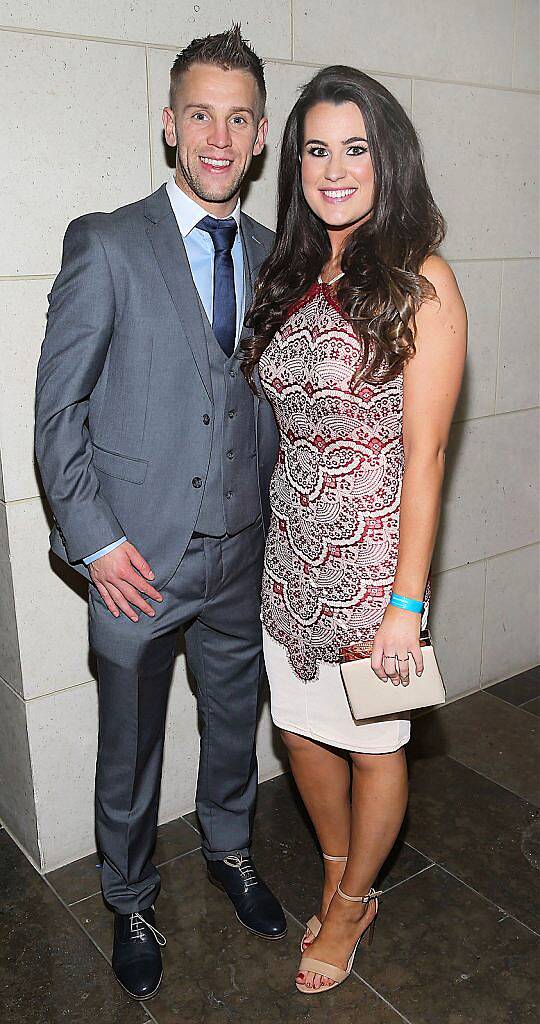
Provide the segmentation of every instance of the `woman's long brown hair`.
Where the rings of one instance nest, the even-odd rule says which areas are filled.
[[[304,87],[287,120],[282,141],[278,186],[278,215],[275,245],[262,267],[246,322],[254,334],[243,342],[244,357],[242,369],[253,390],[257,390],[252,375],[264,350],[282,325],[291,306],[305,294],[331,256],[331,247],[326,227],[309,207],[302,192],[301,173],[305,113],[318,102],[356,103],[363,116],[374,173],[374,197],[372,214],[348,236],[340,264],[344,275],[335,291],[337,300],[363,344],[363,353],[352,382],[353,388],[375,376],[380,381],[395,377],[415,352],[415,314],[424,300],[436,297],[432,285],[419,272],[428,256],[434,252],[444,237],[445,223],[429,189],[424,169],[421,148],[415,129],[399,102],[380,83],[355,68],[335,65],[322,70]]]

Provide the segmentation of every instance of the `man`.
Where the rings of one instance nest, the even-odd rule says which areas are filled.
[[[148,998],[157,991],[162,975],[160,945],[165,942],[155,926],[154,906],[160,878],[150,859],[155,837],[167,698],[178,630],[184,631],[187,660],[197,680],[201,735],[197,806],[210,880],[227,893],[243,926],[267,938],[281,938],[287,930],[282,908],[260,878],[250,858],[250,829],[258,779],[254,742],[262,657],[259,614],[264,522],[268,517],[268,485],[276,454],[276,430],[268,402],[254,398],[240,371],[243,314],[250,304],[254,279],[272,244],[272,233],[240,211],[239,191],[253,157],[262,153],[267,130],[263,65],[235,28],[194,42],[179,54],[171,71],[171,105],[163,113],[166,141],[177,150],[175,177],[149,197],[112,213],[87,215],[71,223],[65,236],[62,267],[51,292],[47,330],[38,370],[36,409],[36,453],[56,524],[50,539],[55,552],[91,579],[89,599],[90,642],[98,663],[100,724],[96,776],[96,834],[103,860],[102,883],[105,900],[115,913],[113,968],[120,983],[137,999]]]

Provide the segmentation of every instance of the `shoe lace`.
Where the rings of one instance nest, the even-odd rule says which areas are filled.
[[[162,947],[166,945],[167,941],[163,934],[142,917],[140,913],[136,912],[130,915],[130,926],[131,938],[135,940],[139,940],[144,938],[145,928],[149,929],[156,939],[158,945]]]
[[[238,870],[247,888],[257,885],[258,881],[255,870],[249,858],[245,857],[241,854],[236,855],[229,855],[224,858],[224,863]]]

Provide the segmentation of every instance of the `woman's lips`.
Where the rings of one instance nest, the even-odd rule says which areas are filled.
[[[355,194],[357,190],[356,188],[348,188],[344,189],[321,189],[319,190],[322,197],[326,202],[333,204],[345,202]]]

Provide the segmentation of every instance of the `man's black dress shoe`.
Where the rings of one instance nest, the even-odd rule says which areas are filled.
[[[136,913],[124,914],[115,913],[114,938],[112,965],[115,976],[124,989],[134,998],[140,1000],[149,999],[157,993],[162,977],[162,963],[160,946],[166,945],[166,940],[156,928],[154,911],[152,907]]]
[[[280,904],[258,874],[250,858],[237,853],[237,855],[228,855],[224,860],[207,860],[208,875],[211,882],[226,893],[233,903],[237,918],[242,925],[252,932],[266,939],[279,939],[285,936],[287,929],[287,923]]]

